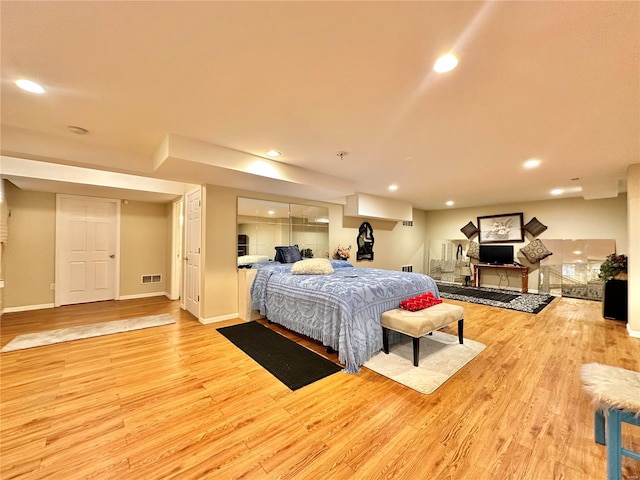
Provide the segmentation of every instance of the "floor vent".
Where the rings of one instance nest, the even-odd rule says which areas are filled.
[[[141,283],[143,284],[162,283],[162,275],[160,274],[150,274],[146,275],[141,276]]]
[[[412,227],[413,226],[413,222],[412,220],[410,221],[403,221],[402,224],[404,226]]]
[[[403,272],[413,272],[413,265],[405,265],[401,267]]]

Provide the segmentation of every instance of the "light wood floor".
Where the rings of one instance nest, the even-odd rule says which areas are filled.
[[[358,376],[340,372],[293,393],[215,331],[238,320],[203,326],[174,302],[159,298],[100,303],[2,315],[0,341],[3,346],[17,334],[167,312],[178,321],[173,325],[1,354],[1,479],[73,479],[90,478],[151,479],[159,478],[330,479],[605,479],[605,448],[593,443],[593,411],[581,387],[578,371],[582,364],[595,361],[640,371],[640,340],[628,337],[623,322],[602,319],[600,303],[559,298],[537,315],[457,302],[465,307],[465,336],[487,344],[487,349],[431,395],[422,395],[365,369]],[[640,451],[640,432],[637,426],[623,430],[625,445]],[[624,458],[623,467],[625,479],[640,480],[640,462]],[[312,341],[299,341],[324,355],[324,349]]]

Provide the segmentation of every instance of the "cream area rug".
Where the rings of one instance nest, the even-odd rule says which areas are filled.
[[[420,355],[418,368],[413,365],[413,351],[412,338],[404,335],[399,343],[391,344],[389,355],[381,351],[368,360],[363,366],[406,386],[424,394],[432,393],[453,375],[485,349],[485,344],[464,338],[464,344],[459,344],[458,337],[435,330],[432,335],[423,336],[420,340]]]
[[[2,353],[7,352],[54,344],[74,340],[107,335],[165,325],[176,323],[170,314],[160,314],[123,320],[106,322],[91,324],[21,335],[17,336],[2,348]]]

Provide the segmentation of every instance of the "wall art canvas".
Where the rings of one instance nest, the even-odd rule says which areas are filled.
[[[479,243],[483,244],[490,243],[499,243],[520,242],[524,242],[523,219],[523,213],[511,213],[498,215],[477,217],[479,231]]]

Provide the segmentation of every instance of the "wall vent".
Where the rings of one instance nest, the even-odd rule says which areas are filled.
[[[400,268],[402,268],[402,272],[413,272],[413,265],[405,265]]]
[[[413,225],[413,221],[411,220],[406,220],[402,222],[402,225],[405,226],[412,227]]]
[[[146,274],[148,275],[143,275],[141,278],[141,284],[147,284],[162,283],[162,275],[160,274]]]

